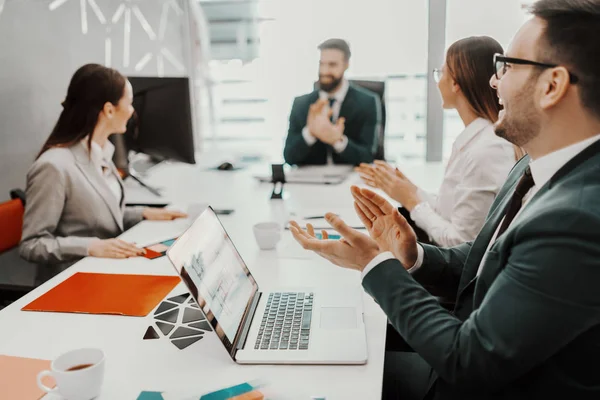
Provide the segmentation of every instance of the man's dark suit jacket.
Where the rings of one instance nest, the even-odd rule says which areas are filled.
[[[381,118],[379,99],[375,94],[365,89],[350,85],[340,109],[339,117],[345,117],[345,126],[344,133],[348,138],[348,144],[345,150],[339,154],[333,150],[332,146],[326,144],[320,141],[311,146],[307,145],[302,135],[302,130],[306,126],[309,107],[319,99],[319,91],[317,91],[295,98],[290,116],[289,128],[284,151],[284,159],[288,164],[305,165],[321,165],[327,163],[327,153],[331,150],[333,162],[337,164],[350,164],[357,165],[362,162],[372,163],[377,144],[377,136],[380,128]]]
[[[600,176],[600,142],[596,142],[580,153],[562,168],[539,190],[509,227],[494,243],[485,255],[487,247],[501,220],[518,181],[530,161],[527,156],[515,166],[492,206],[485,224],[475,240],[450,249],[424,245],[424,264],[411,276],[397,259],[383,262],[368,273],[363,281],[364,288],[376,300],[400,335],[434,370],[438,377],[433,389],[436,399],[525,399],[552,398],[577,399],[600,398]],[[421,285],[453,288],[458,295],[454,312],[446,311]],[[484,258],[480,276],[476,276],[479,266]]]

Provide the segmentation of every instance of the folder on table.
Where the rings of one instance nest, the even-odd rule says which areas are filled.
[[[22,311],[39,311],[77,313],[125,315],[130,316],[145,316],[157,306],[172,290],[180,281],[179,276],[166,276],[118,274],[86,273],[78,272],[24,307]]]
[[[45,360],[0,355],[0,398],[14,400],[37,400],[47,394],[39,388],[37,384],[37,376],[41,371],[50,369],[51,361]],[[43,379],[43,383],[51,388],[55,385],[51,378]]]

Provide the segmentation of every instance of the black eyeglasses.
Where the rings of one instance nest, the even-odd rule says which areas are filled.
[[[504,56],[500,54],[494,54],[494,69],[496,78],[500,80],[507,70],[507,64],[530,65],[543,68],[554,68],[560,66],[555,64],[542,63],[523,59],[508,57]],[[567,72],[569,73],[570,83],[574,84],[578,82],[579,78],[575,75],[568,71]]]

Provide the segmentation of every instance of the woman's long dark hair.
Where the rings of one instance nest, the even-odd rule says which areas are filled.
[[[493,58],[495,53],[504,54],[502,46],[493,38],[485,36],[477,36],[460,40],[451,45],[447,52],[446,59],[446,67],[451,76],[460,87],[472,109],[478,117],[486,119],[494,123],[498,120],[501,107],[496,91],[489,84],[491,78],[494,73]],[[514,146],[515,159],[518,160],[524,155],[524,151],[518,146]]]
[[[478,117],[484,118],[496,123],[501,106],[495,90],[490,87],[489,81],[494,73],[493,58],[495,53],[504,54],[502,46],[493,38],[485,36],[463,38],[451,45],[447,52],[446,59],[446,67],[451,76],[461,89],[471,107]]]
[[[39,153],[38,157],[50,148],[57,147],[70,147],[90,135],[88,146],[91,145],[91,135],[97,124],[99,113],[108,101],[116,106],[123,95],[126,82],[126,78],[116,70],[97,64],[86,64],[78,69],[71,79],[65,99],[62,103],[63,109],[53,130]]]

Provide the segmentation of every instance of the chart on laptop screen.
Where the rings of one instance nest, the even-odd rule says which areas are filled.
[[[189,279],[188,285],[194,285],[192,292],[204,301],[221,326],[227,338],[233,341],[254,288],[253,281],[249,276],[243,262],[227,236],[216,216],[212,212],[208,211],[197,219],[190,229],[183,235],[181,243],[176,243],[170,253],[170,257],[180,271],[184,280]]]

